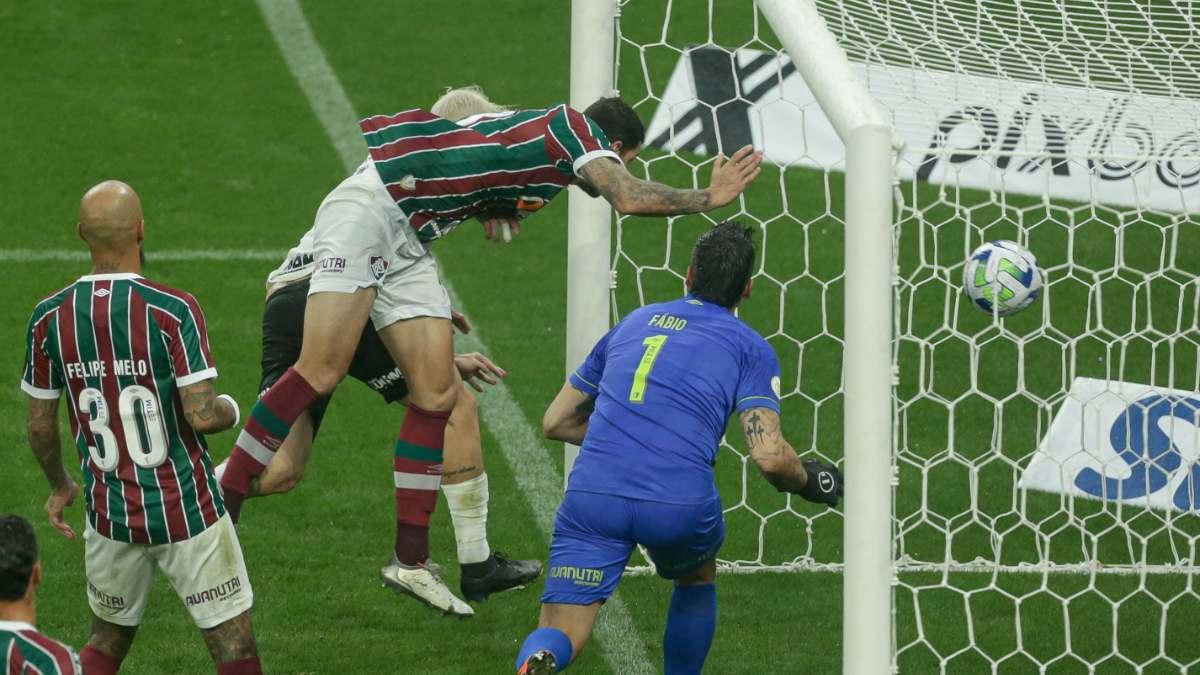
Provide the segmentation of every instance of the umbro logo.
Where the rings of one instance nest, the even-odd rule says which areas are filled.
[[[106,288],[100,288],[95,291],[94,294],[97,297],[103,298],[110,294],[110,291]]]

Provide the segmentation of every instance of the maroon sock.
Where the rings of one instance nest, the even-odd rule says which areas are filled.
[[[236,522],[242,500],[250,488],[252,479],[262,473],[271,458],[287,436],[292,424],[312,403],[319,395],[308,382],[291,367],[255,404],[230,456],[221,484],[225,497],[226,507]]]
[[[217,675],[262,675],[263,671],[258,656],[231,662],[217,663]]]
[[[397,529],[394,552],[398,561],[408,565],[423,564],[428,557],[430,517],[436,505],[438,489],[441,480],[445,429],[450,415],[450,411],[428,411],[409,403],[395,448],[394,467]]]
[[[122,661],[87,644],[80,653],[80,661],[85,675],[117,675]]]

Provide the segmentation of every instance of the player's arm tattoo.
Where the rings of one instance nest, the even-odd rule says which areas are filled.
[[[217,399],[211,379],[198,382],[181,388],[179,392],[186,422],[198,433],[212,433],[222,431],[231,427],[236,416],[228,404]]]
[[[607,158],[596,158],[579,169],[582,177],[620,213],[638,215],[677,215],[702,212],[710,207],[710,195],[708,190],[679,189],[651,181],[637,179],[620,163]]]
[[[574,410],[575,417],[581,423],[586,423],[595,408],[596,399],[592,396],[588,396],[585,400],[577,405]]]
[[[257,649],[252,627],[250,610],[249,610],[212,628],[202,631],[205,643],[214,661],[219,664],[233,662],[257,657]]]
[[[744,411],[741,415],[742,428],[746,438],[749,452],[767,480],[780,491],[796,493],[803,489],[807,482],[807,475],[798,456],[782,434],[779,415],[775,411],[764,408],[755,408]]]
[[[543,417],[543,434],[547,439],[558,440],[579,445],[586,434],[590,417],[595,405],[595,397],[577,389],[568,382],[564,384],[559,393],[551,403]]]
[[[70,481],[63,464],[61,442],[58,424],[58,415],[59,399],[42,399],[30,397],[27,421],[27,434],[29,444],[37,461],[52,487],[59,488]]]
[[[743,429],[747,442],[748,447],[752,450],[764,444],[766,431],[761,422],[761,414],[756,410],[752,410],[743,418]]]

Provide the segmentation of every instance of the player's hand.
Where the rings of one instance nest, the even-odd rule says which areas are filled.
[[[482,383],[493,385],[498,382],[497,377],[502,378],[507,375],[506,371],[495,364],[485,356],[479,353],[468,353],[455,355],[455,365],[465,383],[469,385],[477,391],[483,391]]]
[[[746,145],[734,153],[727,161],[722,155],[718,155],[714,162],[709,191],[709,208],[715,208],[726,205],[736,199],[761,172],[762,153],[754,150],[752,146]]]
[[[75,539],[75,532],[63,517],[64,510],[71,505],[81,491],[74,481],[68,478],[65,484],[52,490],[45,506],[51,525],[61,534],[68,539]]]
[[[467,317],[462,313],[452,309],[451,312],[451,318],[452,324],[461,334],[470,334],[472,327]]]
[[[484,228],[486,238],[491,241],[502,241],[506,243],[510,242],[513,236],[519,235],[520,231],[520,220],[514,217],[500,216],[485,216],[480,218]]]
[[[834,464],[815,460],[807,460],[801,463],[807,475],[807,481],[805,487],[800,491],[799,495],[810,502],[827,504],[832,507],[836,507],[840,497],[844,491],[844,480],[840,471]]]

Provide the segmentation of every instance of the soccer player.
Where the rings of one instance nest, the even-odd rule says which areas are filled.
[[[238,440],[220,483],[234,519],[254,477],[262,472],[298,417],[318,398],[330,394],[346,374],[368,318],[409,384],[410,397],[395,449],[397,530],[392,560],[381,574],[394,586],[427,574],[429,516],[436,502],[447,422],[463,387],[453,361],[449,300],[428,245],[468,218],[481,219],[490,238],[499,237],[505,223],[519,232],[519,218],[535,211],[571,183],[606,198],[622,213],[679,214],[711,210],[733,201],[758,174],[761,155],[748,146],[737,151],[728,162],[717,158],[708,189],[677,189],[632,177],[623,164],[638,155],[645,131],[632,108],[618,99],[601,99],[582,113],[565,105],[542,109],[482,114],[455,122],[419,109],[361,121],[371,156],[321,202],[312,229],[301,239],[301,248],[314,252],[300,357],[256,404]]]
[[[750,230],[726,221],[700,236],[685,281],[690,292],[682,299],[638,308],[602,337],[549,406],[542,421],[546,437],[582,445],[556,518],[538,629],[528,635],[515,662],[519,674],[552,673],[567,667],[587,641],[601,604],[613,593],[635,545],[645,545],[659,575],[675,581],[663,642],[665,671],[668,675],[701,672],[716,626],[715,557],[724,539],[723,511],[713,476],[717,449],[731,413],[739,413],[749,452],[768,481],[778,489],[835,507],[843,487],[837,467],[813,460],[802,462],[780,433],[779,362],[767,342],[732,313],[750,292],[755,250]]]
[[[489,496],[487,475],[484,471],[481,439],[475,396],[465,389],[457,399],[447,426],[442,488],[449,507],[456,538],[462,592],[469,600],[482,601],[493,593],[525,586],[539,575],[543,566],[537,560],[514,560],[490,549],[486,530]],[[309,258],[302,252],[292,251],[271,278],[263,319],[262,379],[259,390],[265,392],[296,360],[300,351],[310,268],[292,262]],[[248,497],[290,492],[300,481],[331,396],[320,397],[300,416],[262,474],[253,483]],[[380,395],[386,403],[401,403],[409,394],[405,380],[368,320],[348,372]],[[434,571],[413,579],[411,584],[396,588],[449,615],[472,616],[475,610],[454,596]],[[480,353],[457,354],[454,361],[464,382],[481,391],[483,384],[493,384],[506,373]],[[454,311],[453,322],[464,334],[472,329],[466,317]],[[219,478],[227,464],[222,463],[215,472]]]
[[[30,445],[52,489],[46,508],[52,525],[69,540],[76,536],[62,515],[81,490],[64,469],[57,417],[60,398],[65,391],[83,476],[87,519],[84,534],[88,600],[93,615],[92,634],[80,657],[89,675],[115,674],[131,646],[148,600],[156,568],[167,576],[200,630],[220,675],[262,673],[251,625],[252,592],[235,530],[225,511],[202,434],[218,432],[238,424],[238,407],[230,395],[214,393],[213,380],[217,374],[210,352],[203,313],[191,294],[140,277],[145,224],[138,195],[125,183],[110,180],[92,187],[81,199],[78,233],[91,250],[92,272],[37,303],[28,328],[26,357],[21,386],[29,397],[28,432]]]
[[[38,586],[42,583],[42,572],[34,531],[29,522],[17,515],[0,516],[0,666],[6,675],[30,675],[35,672],[44,675],[81,675],[82,669],[78,655],[68,646],[43,635],[36,630],[36,595]]]

